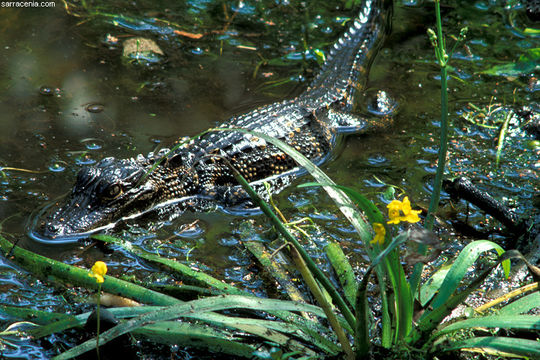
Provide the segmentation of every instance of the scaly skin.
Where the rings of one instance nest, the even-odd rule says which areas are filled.
[[[218,204],[225,207],[236,206],[247,199],[234,179],[230,171],[216,155],[227,158],[252,185],[261,188],[264,181],[271,183],[274,192],[279,191],[298,173],[297,164],[287,155],[263,140],[240,132],[224,131],[208,133],[178,148],[150,172],[156,161],[164,156],[165,152],[128,159],[105,158],[94,166],[81,169],[73,190],[67,201],[51,211],[41,222],[38,237],[44,241],[63,242],[97,231],[113,227],[116,223],[151,211],[172,217],[187,209],[210,209]],[[391,0],[365,0],[357,18],[331,49],[327,60],[306,91],[296,98],[268,105],[231,119],[221,126],[225,128],[245,128],[279,138],[295,148],[316,164],[322,163],[335,148],[337,135],[346,132],[358,132],[377,124],[350,114],[353,95],[363,84],[359,79],[365,80],[370,63],[385,32],[391,11]]]

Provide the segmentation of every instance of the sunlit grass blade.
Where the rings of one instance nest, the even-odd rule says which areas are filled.
[[[516,357],[528,359],[536,359],[540,358],[540,341],[508,337],[473,337],[467,339],[446,344],[441,351],[451,351],[467,349],[469,351],[497,356],[510,357]]]
[[[505,118],[504,122],[500,130],[497,144],[496,157],[496,166],[499,167],[502,151],[504,144],[504,143],[508,129],[508,126],[514,114],[513,111],[508,111]]]
[[[353,352],[348,338],[340,324],[333,310],[332,305],[328,302],[302,257],[295,247],[291,247],[290,251],[297,268],[300,272],[307,286],[319,304],[323,309],[339,341],[347,359],[350,360],[354,360]]]
[[[433,274],[422,286],[418,294],[418,300],[421,306],[425,306],[438,292],[447,274],[451,267],[451,265],[444,265]]]

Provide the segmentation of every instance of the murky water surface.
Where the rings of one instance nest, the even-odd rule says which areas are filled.
[[[123,250],[104,251],[94,248],[83,251],[80,243],[61,247],[38,244],[27,236],[32,217],[36,211],[69,192],[79,169],[110,156],[125,158],[171,144],[181,136],[191,136],[257,106],[291,97],[303,90],[318,67],[316,49],[325,50],[343,30],[342,23],[355,12],[321,1],[299,2],[277,1],[220,1],[209,0],[161,4],[140,1],[135,9],[130,1],[114,5],[91,5],[86,9],[57,1],[55,9],[0,8],[0,166],[12,168],[0,172],[0,216],[3,234],[35,252],[87,268],[98,258],[107,261],[112,275],[129,275],[166,282],[168,278]],[[451,136],[448,176],[468,175],[484,190],[513,207],[520,216],[532,216],[538,189],[538,143],[519,126],[524,105],[538,113],[537,95],[540,85],[526,56],[539,42],[525,32],[532,25],[522,8],[509,6],[501,1],[452,1],[443,8],[444,25],[449,33],[457,35],[461,27],[470,27],[466,45],[456,48],[449,77]],[[322,167],[336,182],[357,188],[384,208],[382,182],[402,188],[417,206],[426,208],[436,163],[439,110],[439,74],[426,33],[426,26],[433,26],[432,3],[397,1],[392,33],[372,67],[365,98],[359,95],[358,111],[364,112],[377,90],[384,89],[401,103],[393,126],[374,134],[348,137],[336,159]],[[243,216],[218,212],[201,214],[189,213],[169,223],[134,223],[131,228],[114,233],[148,249],[184,262],[259,292],[265,292],[260,279],[249,276],[251,259],[242,248],[242,224],[253,219],[264,229],[254,236],[267,241],[268,222],[258,214]],[[291,220],[310,216],[320,229],[312,231],[321,244],[330,238],[341,241],[346,252],[362,253],[357,238],[322,191],[290,187],[276,197],[277,204]],[[0,259],[0,303],[60,311],[77,311],[77,307],[57,296],[52,288],[21,271],[5,259]],[[450,212],[480,231],[501,227],[496,221],[464,203],[452,204],[445,198],[441,215],[444,239],[453,233],[445,216]],[[16,358],[32,353],[37,358],[51,355],[31,342],[24,341],[3,349],[5,357]],[[511,110],[517,114],[510,122],[499,168],[495,164],[499,128]],[[137,57],[130,52],[125,42],[136,37],[152,40],[156,47]],[[13,320],[0,315],[3,327]],[[480,119],[487,127],[471,123]]]

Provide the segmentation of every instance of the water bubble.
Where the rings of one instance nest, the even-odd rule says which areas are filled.
[[[89,112],[92,113],[99,113],[103,111],[104,110],[104,106],[100,104],[94,103],[90,103],[92,104],[88,104],[85,109]]]
[[[329,26],[327,26],[321,29],[321,31],[322,33],[327,34],[331,34],[333,31],[333,29]]]
[[[40,86],[39,92],[41,95],[48,96],[52,96],[55,94],[55,90],[53,87],[47,86],[42,86],[41,88]]]
[[[191,49],[191,53],[195,55],[201,55],[205,52],[199,47],[194,47],[196,48]]]

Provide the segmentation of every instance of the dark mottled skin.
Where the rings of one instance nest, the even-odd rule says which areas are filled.
[[[254,136],[232,131],[210,132],[178,148],[149,173],[156,161],[164,156],[166,152],[122,160],[107,158],[93,166],[81,170],[70,197],[50,212],[40,224],[40,237],[57,243],[73,235],[79,235],[111,227],[119,221],[151,211],[161,214],[180,213],[186,209],[209,208],[211,203],[227,207],[236,205],[245,199],[230,171],[216,155],[227,158],[251,184],[260,188],[263,181],[271,182],[274,192],[283,188],[298,171],[296,163],[279,149]],[[335,147],[337,133],[358,132],[380,124],[350,114],[354,93],[362,88],[368,67],[385,31],[391,12],[391,0],[365,0],[358,16],[332,48],[323,67],[306,91],[296,98],[268,105],[231,119],[221,126],[225,128],[246,128],[281,139],[316,163],[324,162]]]

